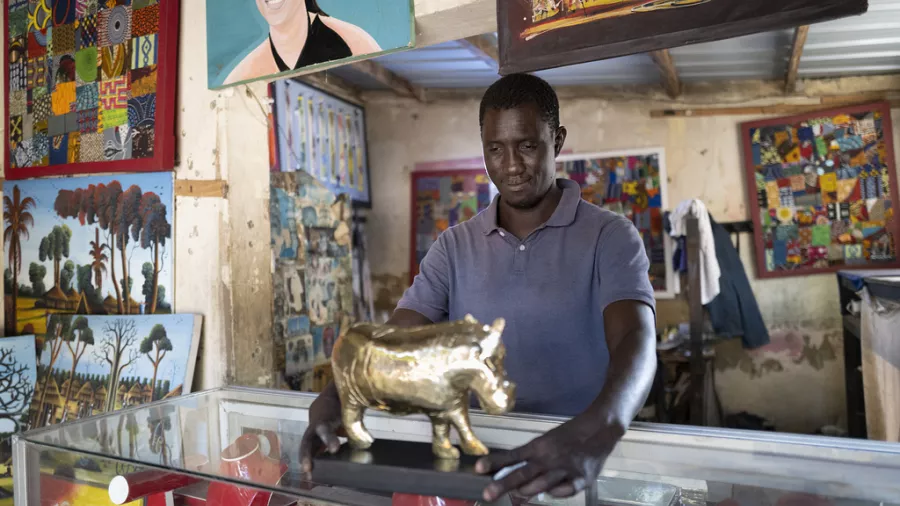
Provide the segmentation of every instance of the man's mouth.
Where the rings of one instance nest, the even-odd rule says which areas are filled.
[[[507,188],[513,191],[518,191],[523,189],[530,183],[530,179],[517,179],[515,180],[508,180],[506,183]]]
[[[278,9],[282,7],[286,0],[264,0],[267,7],[271,9]]]

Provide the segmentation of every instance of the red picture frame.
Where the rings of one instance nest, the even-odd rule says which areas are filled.
[[[4,148],[5,178],[10,181],[45,176],[85,175],[103,173],[146,172],[170,171],[174,169],[177,138],[176,123],[178,53],[180,11],[180,0],[157,0],[160,6],[157,45],[157,75],[153,153],[153,157],[132,159],[60,164],[40,167],[11,168],[10,131],[10,66],[8,60],[4,71],[3,85],[5,105],[4,119],[6,127],[3,139]],[[8,59],[10,50],[9,23],[10,0],[4,0],[3,4],[6,14],[3,26],[3,47]]]
[[[742,123],[740,128],[742,145],[744,150],[744,160],[747,190],[754,230],[757,274],[759,278],[770,278],[831,273],[841,270],[864,268],[869,269],[888,269],[900,267],[900,257],[896,242],[900,236],[900,218],[897,214],[897,207],[900,203],[891,118],[890,102],[876,102],[860,105],[828,109],[816,112]],[[883,143],[884,160],[878,160],[886,166],[890,191],[888,195],[883,195],[883,184],[879,189],[882,193],[881,199],[889,197],[891,205],[891,216],[886,217],[882,236],[888,234],[892,236],[894,261],[861,261],[857,256],[854,262],[835,262],[829,257],[827,266],[805,266],[796,263],[796,267],[771,270],[767,262],[767,230],[762,220],[760,201],[763,197],[763,192],[758,189],[756,155],[754,151],[754,132],[769,127],[782,127],[788,125],[802,125],[807,126],[815,124],[813,120],[825,118],[835,118],[842,115],[853,116],[868,112],[881,114],[881,135],[878,142]],[[850,221],[854,224],[858,223],[855,216],[848,220],[844,217],[842,208],[836,221]],[[859,190],[861,182],[856,181],[853,185],[852,194]],[[864,244],[853,237],[847,245]],[[821,194],[821,181],[817,180],[815,191]],[[846,152],[865,151],[871,148],[867,146]],[[814,215],[822,210],[820,206],[812,209]],[[835,154],[839,156],[845,153],[829,151],[829,156]],[[842,205],[839,196],[833,204]],[[771,200],[768,200],[767,209],[771,209]],[[766,179],[766,183],[771,183],[772,179]],[[766,190],[765,199],[770,198]],[[795,211],[801,208],[791,207]],[[811,192],[808,185],[806,192]],[[795,135],[793,141],[800,137]],[[777,169],[778,164],[771,165]],[[847,233],[854,233],[852,229]],[[851,203],[847,202],[848,209]]]
[[[417,168],[428,167],[424,170],[416,170],[411,173],[410,196],[410,210],[411,214],[410,231],[410,285],[419,271],[419,263],[418,236],[419,232],[418,228],[419,222],[418,204],[419,184],[421,180],[428,178],[434,179],[459,177],[475,179],[481,177],[486,181],[487,189],[487,198],[485,203],[483,198],[483,206],[476,203],[476,208],[472,217],[490,204],[492,197],[490,180],[485,169],[463,168],[448,170],[434,170],[438,167],[446,166],[441,161],[437,163],[417,165]],[[435,241],[438,235],[444,230],[440,230],[431,236]],[[483,168],[483,161],[479,158],[471,160],[479,162]],[[462,166],[468,165],[464,159]],[[423,256],[427,249],[421,252]],[[476,193],[476,202],[479,197]],[[476,182],[472,184],[484,184]],[[450,226],[457,224],[453,222]]]

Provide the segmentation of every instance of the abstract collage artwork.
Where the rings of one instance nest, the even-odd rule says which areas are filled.
[[[412,224],[411,237],[410,283],[418,273],[420,263],[431,246],[446,229],[467,221],[488,207],[496,191],[484,169],[460,169],[441,171],[416,171],[412,172],[411,220]]]
[[[8,180],[48,175],[66,175],[105,172],[168,170],[174,166],[175,77],[179,0],[8,0],[4,42],[10,62],[6,70],[6,122],[5,155]]]
[[[352,274],[352,245],[350,204],[346,195],[336,196],[306,172],[299,171],[287,173],[271,173],[270,204],[273,258],[275,267],[273,282],[274,299],[273,338],[276,344],[276,367],[284,372],[284,380],[292,390],[321,391],[331,378],[330,358],[334,344],[341,331],[353,322],[355,311]]]
[[[743,124],[742,132],[757,252],[758,276],[765,277],[800,275],[863,267],[899,267],[896,245],[900,224],[895,215],[894,204],[898,202],[890,107],[884,102]]]
[[[171,172],[6,181],[3,188],[6,269],[4,273],[6,334],[44,334],[47,315],[158,314],[172,312],[174,286],[172,237],[174,209],[173,178]]]
[[[274,136],[276,140],[277,164],[273,169],[285,172],[303,171],[313,176],[328,189],[336,194],[348,194],[355,206],[371,207],[369,172],[367,153],[365,112],[364,108],[347,102],[303,83],[289,80],[280,80],[271,85],[271,91],[274,102]]]
[[[650,280],[658,298],[673,298],[678,292],[677,279],[673,271],[672,260],[673,244],[664,230],[663,211],[668,208],[664,149],[654,149],[590,154],[562,155],[557,159],[557,177],[574,180],[582,187],[582,198],[588,202],[625,216],[632,221],[642,237],[650,262]]]

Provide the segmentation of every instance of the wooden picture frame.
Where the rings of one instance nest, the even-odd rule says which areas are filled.
[[[518,72],[529,72],[722,39],[799,26],[866,12],[867,0],[758,0],[750,3],[733,0],[561,0],[548,2],[544,0],[497,0],[500,75]]]
[[[741,131],[748,196],[753,223],[758,277],[765,278],[830,273],[851,268],[900,268],[896,242],[900,234],[900,219],[895,215],[899,199],[890,104],[885,101],[797,115],[742,123]]]
[[[5,0],[4,51],[10,57],[4,72],[5,115],[4,158],[7,179],[16,180],[34,177],[129,172],[155,172],[173,170],[175,160],[177,76],[180,0],[143,1],[107,8],[81,12],[77,0],[63,0],[58,3],[41,0],[35,7],[27,0]],[[29,11],[32,7],[41,10],[43,29],[30,30]],[[117,126],[103,128],[103,104],[114,100],[117,113],[104,118]],[[58,44],[73,45],[64,49],[54,44],[47,48],[47,29],[57,31]],[[140,97],[133,97],[135,71],[145,91]],[[85,31],[85,19],[91,19],[92,35]],[[78,86],[84,89],[83,102],[78,101]],[[14,67],[16,74],[15,90],[10,78]],[[92,70],[90,62],[95,55],[99,64]],[[18,140],[12,138],[16,131],[11,122],[17,121]],[[114,138],[111,145],[103,132],[110,132]],[[122,93],[129,97],[127,107],[123,106]],[[16,34],[11,37],[11,23],[16,23]],[[44,45],[39,44],[36,34],[42,34]],[[45,89],[36,99],[34,89]],[[16,158],[28,162],[19,168]],[[23,8],[25,32],[21,35]],[[56,11],[65,2],[66,12]],[[110,50],[108,59],[104,60],[104,50]],[[90,146],[83,142],[91,134]],[[139,19],[133,14],[144,11]],[[32,46],[35,57],[29,57]],[[145,156],[132,156],[136,151]],[[89,158],[83,162],[75,158]]]
[[[269,91],[273,100],[274,123],[270,133],[276,149],[276,161],[270,168],[274,172],[305,171],[337,195],[348,194],[354,208],[372,208],[370,161],[368,151],[365,108],[347,101],[318,88],[297,80],[281,80],[272,84]],[[303,103],[303,114],[294,114],[300,110],[299,106],[288,109],[288,104]]]
[[[648,212],[656,208],[656,239],[645,237],[648,233],[653,235],[652,227],[644,227],[634,215],[634,206],[628,206],[630,199],[625,201],[626,205],[623,214],[634,223],[647,243],[661,242],[661,251],[658,245],[654,252],[647,252],[651,262],[651,278],[661,278],[664,286],[660,290],[658,281],[654,281],[655,295],[656,299],[674,299],[680,291],[680,281],[674,270],[672,257],[675,248],[673,240],[665,231],[663,225],[663,214],[669,207],[665,153],[665,148],[657,147],[653,148],[560,155],[557,159],[557,176],[576,180],[582,187],[582,198],[591,203],[617,212],[616,207],[622,207],[620,197],[606,202],[610,187],[614,184],[621,190],[623,183],[603,183],[599,176],[596,184],[603,186],[598,190],[603,194],[598,196],[584,179],[595,176],[587,172],[606,171],[608,164],[656,158],[658,172],[655,176],[659,199],[652,202],[648,199],[647,206],[642,209]],[[577,175],[566,169],[574,165],[569,162],[587,162],[579,165],[580,171]],[[646,184],[652,183],[653,175],[648,174],[633,182]]]

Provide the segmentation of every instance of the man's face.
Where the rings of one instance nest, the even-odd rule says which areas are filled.
[[[550,188],[555,179],[555,159],[562,147],[566,132],[561,126],[556,132],[552,131],[550,125],[542,119],[538,107],[533,104],[525,104],[511,109],[488,109],[485,113],[482,130],[483,154],[487,171],[505,203],[513,207],[528,209],[538,204]]]

